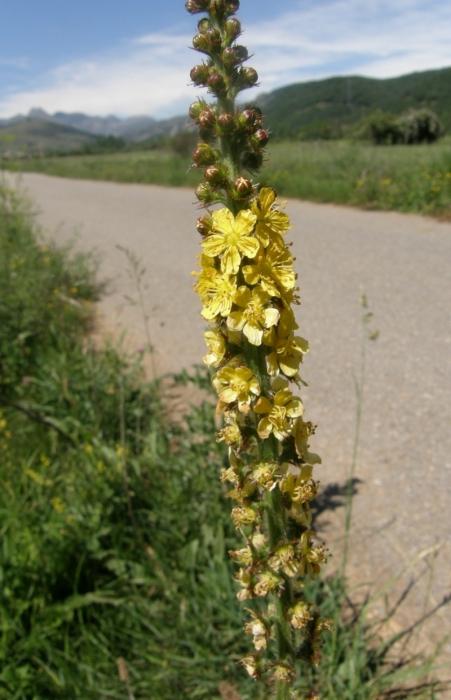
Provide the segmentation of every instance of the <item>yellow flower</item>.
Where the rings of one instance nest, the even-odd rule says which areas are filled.
[[[262,414],[265,416],[259,422],[257,428],[258,435],[263,439],[268,438],[272,432],[278,440],[282,441],[291,434],[293,427],[293,420],[303,414],[303,406],[301,400],[293,395],[291,391],[287,388],[287,382],[281,380],[275,385],[282,388],[277,390],[272,400],[265,397],[260,397],[254,407],[255,414]]]
[[[281,246],[273,243],[266,250],[262,250],[256,259],[255,264],[247,265],[243,267],[243,275],[247,284],[254,285],[260,283],[261,287],[270,295],[280,297],[286,292],[293,290],[296,284],[296,275],[293,265],[293,259],[288,249],[285,245]]]
[[[256,511],[250,507],[242,506],[237,506],[232,509],[231,516],[234,523],[235,527],[239,528],[247,525],[251,525],[256,522],[258,517]]]
[[[266,357],[266,364],[268,373],[272,376],[277,375],[280,371],[286,376],[291,378],[296,376],[299,370],[299,366],[302,362],[303,356],[308,351],[309,347],[308,341],[301,337],[292,335],[286,336],[278,332],[272,344],[274,349]]]
[[[237,402],[239,411],[246,412],[252,400],[260,394],[260,386],[258,380],[250,369],[243,365],[238,365],[232,363],[219,370],[213,379],[213,384],[222,403],[229,404]]]
[[[224,317],[228,316],[231,311],[234,297],[237,289],[236,282],[236,278],[230,275],[220,273],[213,266],[204,268],[198,277],[198,280],[195,286],[203,304],[202,315],[206,320],[212,320],[218,315]]]
[[[283,579],[272,572],[268,571],[265,571],[258,575],[257,580],[255,587],[255,594],[259,597],[264,597],[271,593],[283,588]]]
[[[298,563],[296,559],[294,547],[290,544],[286,544],[279,547],[269,559],[269,564],[272,569],[277,572],[282,571],[287,576],[291,577],[295,576],[298,571]]]
[[[227,274],[236,274],[239,269],[242,256],[253,258],[258,254],[259,244],[253,233],[257,217],[249,210],[241,210],[235,218],[229,209],[224,208],[214,212],[212,216],[212,227],[213,233],[204,239],[202,243],[204,254],[211,258],[221,256],[221,270]]]
[[[231,421],[231,422],[219,431],[217,435],[217,441],[226,443],[229,447],[239,447],[241,443],[242,439],[241,431],[238,425],[235,421]]]
[[[245,286],[240,286],[234,299],[234,303],[241,308],[231,312],[227,319],[227,325],[230,330],[235,331],[242,331],[245,336],[252,345],[258,346],[262,344],[264,332],[277,324],[280,314],[279,310],[274,307],[268,305],[270,301],[270,297],[262,288],[258,286],[251,290]]]
[[[209,352],[204,356],[203,360],[206,365],[210,367],[217,367],[222,361],[226,353],[226,343],[223,334],[218,330],[207,330],[204,335],[205,341]]]
[[[277,479],[277,473],[278,465],[274,462],[266,462],[264,463],[259,463],[254,467],[250,476],[251,481],[262,488],[270,491],[274,489],[278,482]]]
[[[268,635],[268,631],[263,621],[254,611],[250,610],[249,611],[251,615],[251,619],[245,626],[245,632],[253,637],[253,643],[256,650],[259,651],[263,650],[267,648]]]
[[[296,451],[299,457],[306,463],[310,465],[319,464],[321,463],[321,459],[317,454],[309,452],[309,446],[308,442],[309,438],[314,432],[314,428],[311,422],[304,422],[302,418],[300,418],[296,421],[293,432]]]
[[[271,241],[282,242],[283,240],[282,235],[289,229],[290,225],[289,219],[286,214],[275,209],[274,205],[276,201],[276,194],[274,190],[270,188],[262,188],[258,196],[254,201],[252,205],[252,212],[257,216],[257,221],[255,233],[258,238],[264,247],[267,247]]]
[[[273,682],[278,683],[283,682],[281,683],[291,684],[295,678],[295,672],[292,666],[287,663],[277,662],[273,667],[272,678]]]
[[[310,606],[306,602],[300,601],[291,608],[289,612],[289,621],[293,628],[298,629],[303,629],[311,622],[313,618]]]
[[[259,673],[258,668],[258,659],[254,655],[249,655],[241,659],[241,663],[250,677],[254,680],[258,678]]]

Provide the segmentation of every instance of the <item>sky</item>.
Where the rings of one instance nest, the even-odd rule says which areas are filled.
[[[189,48],[197,18],[186,14],[182,0],[20,0],[2,2],[0,30],[0,118],[6,118],[38,106],[48,111],[82,111],[89,114],[126,116],[142,114],[163,118],[182,113],[199,92],[189,83],[189,70],[199,56]],[[242,40],[253,55],[251,64],[259,71],[260,83],[257,92],[266,92],[290,83],[346,74],[386,77],[451,65],[451,0],[242,0],[239,16],[245,30]]]

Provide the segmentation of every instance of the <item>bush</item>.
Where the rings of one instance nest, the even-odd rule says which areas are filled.
[[[443,129],[437,116],[432,111],[425,109],[419,110],[412,110],[398,117],[381,112],[374,113],[359,131],[358,129],[356,133],[364,133],[368,129],[372,140],[377,145],[414,144],[432,143],[438,140],[443,134]]]

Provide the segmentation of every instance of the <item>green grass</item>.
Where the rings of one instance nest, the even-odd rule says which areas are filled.
[[[114,347],[93,348],[88,335],[93,302],[101,292],[90,258],[44,244],[19,199],[0,188],[0,495],[0,698],[7,700],[132,700],[218,700],[233,688],[241,700],[264,700],[271,695],[246,678],[237,661],[248,648],[227,553],[237,542],[229,517],[230,506],[217,475],[226,455],[216,442],[213,409],[209,399],[189,410],[183,423],[172,420],[162,385],[144,380],[139,364]],[[370,619],[367,604],[356,606],[349,603],[349,588],[343,576],[335,576],[323,582],[309,581],[308,594],[335,623],[335,631],[326,638],[322,664],[317,672],[306,669],[299,690],[315,687],[324,700],[375,700],[379,698],[438,697],[438,686],[428,681],[434,660],[410,662],[396,654],[397,644],[410,634],[392,637],[381,634],[381,622]],[[210,381],[201,371],[174,378],[176,384],[190,382],[206,387]]]
[[[281,195],[300,198],[312,201],[354,205],[364,208],[413,212],[451,218],[451,141],[445,139],[436,144],[419,146],[374,146],[356,142],[276,142],[270,146],[268,162],[259,179],[276,187]],[[148,151],[88,156],[51,157],[24,161],[6,161],[4,166],[10,169],[38,172],[67,177],[126,182],[148,183],[175,186],[193,186],[199,179],[198,174],[190,169],[189,160],[170,151]]]

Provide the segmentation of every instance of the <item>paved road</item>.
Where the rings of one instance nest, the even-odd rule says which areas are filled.
[[[420,612],[426,595],[431,604],[450,592],[451,518],[451,225],[416,216],[360,211],[348,208],[291,201],[287,205],[294,224],[292,235],[304,302],[299,314],[302,332],[311,342],[311,353],[307,356],[304,375],[310,386],[304,395],[308,415],[320,425],[314,446],[323,455],[322,483],[343,482],[349,467],[355,421],[353,374],[358,371],[361,342],[360,293],[366,292],[380,337],[368,347],[363,426],[357,473],[362,482],[355,503],[353,569],[382,583],[405,566],[404,582],[432,567],[433,583],[429,594],[428,573],[408,600],[405,614],[409,617]],[[118,244],[135,252],[146,269],[146,305],[159,371],[175,370],[199,361],[203,351],[198,303],[191,286],[199,242],[193,225],[196,214],[191,191],[155,187],[66,180],[31,174],[23,177],[23,184],[37,205],[39,220],[54,240],[65,241],[77,234],[77,246],[99,251],[102,275],[110,279],[110,294],[100,305],[107,326],[116,333],[126,328],[132,347],[144,345],[143,321],[140,312],[124,298],[137,295]],[[436,633],[443,632],[451,616],[450,609],[429,628]],[[341,533],[334,517],[327,537],[330,542]],[[438,557],[423,554],[436,544],[442,545]]]

